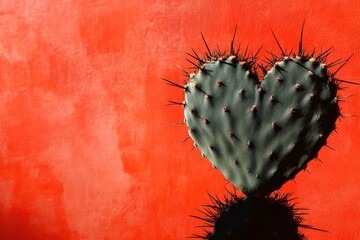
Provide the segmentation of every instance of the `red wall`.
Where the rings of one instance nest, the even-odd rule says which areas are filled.
[[[359,15],[360,1],[341,0],[321,1],[305,0],[301,1],[279,0],[270,1],[158,0],[135,0],[127,1],[97,0],[88,1],[18,0],[20,1],[0,1],[0,238],[36,240],[44,239],[110,239],[180,239],[198,231],[193,228],[199,221],[187,217],[203,204],[209,203],[207,192],[220,195],[224,193],[225,181],[206,160],[199,160],[198,150],[191,151],[191,142],[180,143],[188,135],[184,126],[168,127],[172,123],[183,120],[181,108],[163,108],[168,99],[181,100],[181,93],[161,82],[160,77],[166,77],[180,82],[183,78],[176,64],[188,67],[184,53],[193,47],[201,52],[205,51],[198,32],[203,31],[212,47],[218,42],[221,46],[228,46],[234,27],[238,24],[237,41],[245,45],[249,42],[252,52],[264,43],[264,49],[277,50],[270,28],[276,32],[282,44],[289,49],[297,46],[302,21],[306,18],[305,45],[309,47],[337,47],[330,59],[355,55],[338,76],[344,79],[360,82],[360,20]],[[337,150],[324,149],[319,153],[324,164],[313,161],[309,167],[311,174],[301,173],[283,188],[283,192],[294,192],[300,207],[311,208],[305,222],[331,232],[305,231],[310,240],[335,239],[354,240],[360,238],[360,166],[358,146],[360,142],[359,118],[351,117],[338,122],[338,134],[332,134],[328,143]],[[358,94],[342,105],[344,113],[359,115],[360,98]],[[348,86],[341,94],[347,95],[360,92],[360,87]]]

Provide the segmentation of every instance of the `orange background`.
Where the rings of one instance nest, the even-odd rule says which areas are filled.
[[[182,108],[162,106],[169,100],[181,100],[181,92],[165,85],[159,78],[164,77],[181,82],[183,77],[177,66],[189,67],[184,53],[192,48],[205,52],[199,32],[203,32],[211,46],[219,45],[228,48],[234,26],[238,24],[237,42],[245,46],[248,42],[252,51],[265,44],[260,56],[266,55],[265,49],[278,51],[269,28],[275,31],[283,46],[288,49],[297,46],[302,21],[306,19],[304,42],[307,47],[327,48],[334,45],[336,49],[330,59],[355,55],[338,76],[344,79],[360,82],[360,15],[360,1],[348,0],[317,1],[309,0],[298,1],[280,0],[269,1],[161,0],[88,0],[0,1],[0,239],[12,240],[69,239],[109,240],[126,239],[179,239],[197,232],[193,227],[201,223],[189,217],[203,204],[209,203],[207,192],[223,196],[226,186],[231,187],[218,172],[212,171],[209,161],[199,160],[199,151],[191,150],[191,142],[180,143],[188,135],[184,126],[168,127],[172,123],[183,121]],[[303,172],[296,177],[296,183],[290,182],[283,187],[283,192],[294,192],[300,207],[310,208],[305,222],[331,232],[304,231],[310,240],[333,239],[354,240],[360,238],[360,176],[359,145],[360,141],[359,118],[351,117],[338,122],[338,134],[330,135],[329,144],[337,150],[321,149],[320,156],[324,164],[314,161],[309,166],[310,174]],[[342,104],[343,112],[359,115],[359,94]],[[347,85],[342,95],[359,93],[360,87]]]

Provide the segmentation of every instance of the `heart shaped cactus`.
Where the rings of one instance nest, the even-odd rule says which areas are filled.
[[[264,67],[256,63],[256,55],[250,57],[234,49],[232,40],[229,54],[217,50],[211,52],[203,36],[202,36],[208,51],[205,58],[201,58],[195,51],[189,55],[195,59],[196,63],[189,60],[195,67],[195,71],[191,73],[184,72],[189,77],[189,81],[183,86],[166,80],[168,84],[183,88],[185,93],[184,108],[185,122],[194,144],[209,161],[230,181],[246,195],[267,195],[279,188],[286,182],[291,179],[300,171],[306,168],[308,162],[315,158],[320,149],[326,144],[326,140],[331,132],[335,130],[335,123],[340,114],[337,93],[339,80],[335,80],[334,75],[349,60],[339,61],[326,65],[325,62],[332,49],[327,50],[315,56],[315,52],[307,54],[302,50],[302,36],[297,54],[292,53],[286,54],[279,44],[282,53],[279,57],[272,53],[272,59],[268,59],[268,66]],[[343,64],[334,73],[330,73],[328,69],[337,64]],[[263,70],[264,76],[259,78],[258,67]]]
[[[198,148],[225,177],[246,194],[260,193],[265,195],[280,187],[284,183],[305,167],[308,162],[315,157],[320,148],[326,143],[326,139],[335,127],[335,122],[339,115],[339,110],[336,99],[337,86],[329,77],[327,70],[320,62],[313,58],[297,57],[282,57],[260,82],[250,68],[250,63],[232,55],[225,58],[219,58],[205,62],[202,66],[202,70],[193,75],[186,86],[185,97],[185,118],[189,133]]]

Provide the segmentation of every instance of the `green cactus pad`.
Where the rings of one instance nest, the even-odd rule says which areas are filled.
[[[245,194],[250,195],[257,194],[266,195],[279,188],[286,182],[291,179],[300,171],[304,169],[309,161],[315,158],[320,148],[326,144],[326,139],[335,128],[335,123],[339,115],[339,109],[336,95],[338,87],[330,77],[326,67],[314,58],[281,56],[260,82],[248,61],[241,61],[238,57],[232,55],[225,58],[215,58],[203,63],[200,70],[190,76],[190,80],[185,87],[185,98],[184,107],[185,121],[192,139],[203,155],[230,181]]]

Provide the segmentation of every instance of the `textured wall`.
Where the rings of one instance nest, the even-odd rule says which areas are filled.
[[[183,78],[175,65],[188,66],[184,53],[192,47],[204,51],[198,31],[203,31],[212,47],[218,42],[221,46],[228,46],[234,27],[238,23],[238,41],[244,46],[248,43],[252,52],[264,43],[264,49],[278,50],[270,32],[271,27],[288,50],[296,46],[302,22],[306,18],[305,45],[309,47],[336,47],[331,60],[356,54],[338,76],[350,80],[359,82],[360,42],[360,1],[308,1],[275,1],[155,0],[95,0],[87,1],[19,0],[0,1],[0,238],[5,240],[76,239],[103,240],[132,239],[180,239],[197,231],[192,227],[200,222],[188,217],[198,207],[209,202],[207,191],[221,196],[224,192],[225,181],[221,175],[213,170],[207,160],[198,160],[200,152],[191,150],[191,141],[181,144],[186,135],[185,126],[169,127],[169,124],[183,120],[181,108],[163,106],[168,99],[181,100],[181,93],[161,83],[160,77],[166,77],[180,82]],[[358,158],[360,138],[359,118],[347,118],[338,123],[338,133],[331,136],[329,142],[337,151],[322,149],[320,156],[324,163],[312,162],[309,167],[310,173],[300,173],[294,182],[286,183],[283,192],[293,192],[300,202],[299,207],[310,208],[307,223],[331,232],[306,231],[310,240],[335,239],[354,240],[360,238],[360,187],[360,163]],[[344,113],[360,115],[359,106],[360,98],[358,94],[342,105]],[[360,87],[351,87],[341,92],[345,95],[360,92]]]

